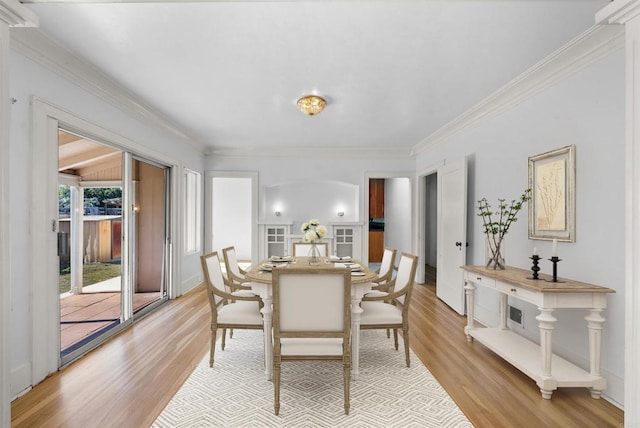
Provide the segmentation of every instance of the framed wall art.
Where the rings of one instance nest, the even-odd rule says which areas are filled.
[[[532,192],[532,197],[529,203],[529,239],[551,240],[555,239],[566,242],[575,242],[575,146],[571,145],[534,156],[528,158],[529,176],[529,186]]]

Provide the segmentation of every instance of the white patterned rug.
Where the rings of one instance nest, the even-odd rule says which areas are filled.
[[[293,362],[282,364],[280,416],[275,416],[273,410],[273,384],[265,379],[263,365],[262,332],[247,330],[235,330],[233,339],[228,340],[224,352],[217,343],[214,368],[208,366],[208,353],[153,424],[153,428],[232,427],[436,427],[473,427],[470,422],[415,354],[411,352],[411,368],[406,368],[402,343],[398,352],[393,349],[393,339],[388,339],[382,330],[365,330],[361,332],[360,375],[351,385],[351,406],[349,415],[344,415],[341,362]]]

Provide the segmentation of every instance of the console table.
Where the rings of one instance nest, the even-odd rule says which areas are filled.
[[[532,271],[511,267],[501,270],[488,269],[484,266],[474,266],[468,265],[461,267],[464,271],[467,308],[467,324],[465,328],[466,339],[471,342],[475,339],[489,348],[535,381],[539,387],[543,398],[550,399],[553,391],[559,387],[589,387],[592,398],[600,398],[602,390],[606,389],[606,381],[600,374],[600,362],[602,331],[605,320],[601,315],[606,305],[606,294],[616,292],[609,288],[558,278],[558,282],[550,282],[551,276],[541,274],[538,280],[528,279]],[[586,319],[588,331],[590,355],[590,370],[586,371],[552,353],[552,334],[556,320],[552,313],[558,308],[586,308],[588,313]],[[507,324],[507,301],[509,296],[537,305],[540,312],[536,318],[539,322],[540,341],[539,345],[510,330]],[[474,325],[474,297],[476,286],[481,286],[500,292],[500,325],[492,328],[479,328]]]

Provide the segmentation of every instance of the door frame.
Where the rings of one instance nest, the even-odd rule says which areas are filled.
[[[32,319],[31,332],[32,353],[31,358],[31,386],[36,384],[60,368],[59,329],[59,295],[56,283],[58,276],[58,262],[56,258],[58,205],[57,197],[58,169],[58,129],[61,128],[113,146],[125,152],[129,152],[164,164],[174,171],[181,171],[182,165],[179,160],[158,154],[141,145],[59,108],[37,97],[32,97],[32,166],[31,259],[39,262],[32,264],[31,275],[31,315]],[[180,211],[175,201],[181,200],[179,179],[173,179],[170,184],[172,197],[169,209],[172,220],[170,237],[179,237]],[[181,259],[179,255],[182,247],[179,239],[172,247],[172,276],[168,290],[170,299],[178,293],[177,286],[181,277]],[[173,178],[181,174],[172,174]]]
[[[438,169],[444,165],[444,161],[440,161],[420,170],[416,172],[417,181],[415,201],[417,201],[417,224],[416,228],[417,232],[417,248],[416,253],[422,262],[418,263],[418,267],[416,271],[416,282],[420,283],[424,283],[426,274],[425,270],[426,258],[426,243],[428,238],[426,235],[427,231],[426,226],[427,215],[425,206],[426,202],[426,177],[435,174],[438,176]]]

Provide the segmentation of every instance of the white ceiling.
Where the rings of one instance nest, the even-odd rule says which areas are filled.
[[[335,147],[359,149],[393,147],[410,149],[469,108],[594,24],[594,14],[609,2],[605,0],[539,0],[347,1],[232,1],[142,2],[23,2],[40,17],[40,30],[99,68],[173,122],[175,126],[196,141],[216,149],[254,149],[298,147]],[[305,93],[316,93],[328,99],[327,109],[318,116],[304,116],[294,102]]]

